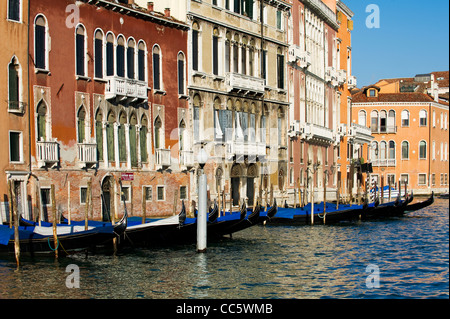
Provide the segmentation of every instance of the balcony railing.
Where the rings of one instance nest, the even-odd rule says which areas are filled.
[[[350,139],[357,143],[370,143],[373,139],[372,132],[370,128],[354,123],[351,124],[353,125],[349,128],[348,133],[348,135],[349,139]]]
[[[82,168],[97,163],[97,144],[95,143],[79,143],[78,146],[78,154],[79,166]]]
[[[396,165],[396,159],[372,159],[371,162],[372,162],[372,166],[381,167],[395,167]]]
[[[347,71],[343,69],[339,69],[337,72],[337,80],[339,84],[344,84],[346,82],[347,76]]]
[[[289,62],[293,62],[295,63],[299,62],[300,66],[300,67],[305,68],[311,65],[311,56],[310,52],[302,50],[298,45],[291,45],[288,52],[289,56]]]
[[[256,142],[234,141],[226,142],[226,149],[227,157],[230,158],[234,156],[245,156],[262,157],[266,155],[266,146],[264,143]]]
[[[44,167],[50,164],[53,165],[57,164],[59,161],[59,142],[54,142],[40,141],[36,144],[37,148],[36,152],[38,165],[40,167]]]
[[[371,129],[371,133],[382,134],[393,134],[397,133],[397,126],[371,126],[370,131]]]
[[[330,66],[326,68],[325,73],[325,81],[330,82],[334,86],[338,84],[338,73],[336,69],[334,67]]]
[[[170,149],[156,149],[155,154],[156,159],[156,163],[157,169],[161,169],[167,167],[169,167],[171,164],[171,156]]]
[[[229,92],[233,91],[239,91],[250,92],[258,94],[263,94],[264,90],[265,80],[261,78],[245,75],[234,73],[226,73],[226,84]]]
[[[111,76],[107,78],[107,82],[105,91],[105,95],[107,99],[117,98],[122,99],[129,98],[135,100],[148,100],[147,91],[147,82],[115,76]]]
[[[332,130],[326,127],[310,123],[304,123],[302,131],[303,135],[306,140],[314,140],[321,143],[330,144],[334,142],[335,140]]]

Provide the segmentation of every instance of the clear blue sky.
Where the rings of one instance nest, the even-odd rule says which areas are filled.
[[[357,77],[358,88],[375,83],[380,79],[385,78],[412,77],[417,74],[449,70],[449,0],[431,0],[427,1],[411,0],[342,0],[354,13],[354,29],[352,33],[352,74]],[[366,12],[366,7],[371,4],[379,6],[380,28],[368,28],[365,21],[374,11]]]

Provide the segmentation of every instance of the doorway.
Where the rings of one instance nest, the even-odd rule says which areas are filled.
[[[106,222],[110,222],[111,220],[111,207],[112,209],[111,201],[113,198],[112,194],[114,194],[113,188],[114,182],[114,180],[110,175],[103,180],[102,187],[102,220]]]

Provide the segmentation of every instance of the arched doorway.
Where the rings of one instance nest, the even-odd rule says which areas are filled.
[[[114,179],[112,176],[108,176],[106,177],[105,177],[102,183],[102,194],[103,198],[102,201],[102,220],[108,222],[112,221],[111,220],[111,213],[114,204],[111,204],[112,201],[113,203],[114,185]]]
[[[241,164],[234,164],[231,169],[231,175],[230,173],[231,181],[231,194],[233,202],[233,206],[238,206],[240,201],[240,178],[242,175],[242,169],[240,165]]]

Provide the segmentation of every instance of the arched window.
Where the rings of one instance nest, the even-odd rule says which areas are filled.
[[[390,133],[394,133],[396,132],[395,123],[395,112],[394,110],[390,110],[388,113],[387,126],[387,132]]]
[[[46,124],[47,116],[47,108],[46,104],[42,101],[38,103],[37,110],[37,140],[40,141],[46,141],[47,135],[47,122]]]
[[[183,53],[181,51],[178,55],[178,92],[180,95],[184,95],[185,93],[185,58]]]
[[[182,151],[185,149],[185,137],[186,133],[185,132],[186,126],[184,120],[181,120],[180,124],[179,122],[179,150]]]
[[[107,121],[106,131],[107,135],[107,149],[108,161],[115,161],[115,145],[114,128],[114,124],[116,121],[116,117],[115,115],[112,111],[108,114]]]
[[[200,114],[201,100],[199,95],[197,94],[195,94],[193,100],[193,108],[194,132],[194,141],[199,141],[200,139]]]
[[[199,47],[199,36],[200,30],[198,22],[194,22],[192,26],[192,67],[194,71],[199,71],[199,54],[200,56]]]
[[[225,71],[226,73],[231,72],[231,38],[232,40],[231,33],[229,32],[226,33],[225,48]]]
[[[162,148],[161,138],[162,122],[160,117],[158,116],[155,121],[154,126],[154,130],[155,130],[154,134],[155,142],[155,149],[159,149]]]
[[[374,141],[372,142],[371,153],[371,160],[374,161],[378,160],[379,151],[378,146],[378,142]]]
[[[86,40],[85,30],[84,26],[80,25],[76,28],[76,74],[80,76],[85,76],[86,74],[86,49],[85,38]]]
[[[8,102],[9,110],[20,110],[20,102],[19,104],[20,99],[19,95],[20,89],[20,78],[19,74],[20,66],[16,57],[13,57],[11,61],[8,66]]]
[[[281,48],[278,48],[277,51],[277,80],[278,88],[280,89],[284,89],[284,69],[285,65],[284,62],[284,57],[283,52]]]
[[[421,111],[420,109],[419,116],[419,126],[427,126],[427,111],[422,109]]]
[[[96,115],[95,120],[95,132],[97,148],[97,157],[99,161],[103,160],[103,125],[102,127],[103,116],[102,111],[99,109]]]
[[[381,141],[380,143],[379,156],[380,160],[386,160],[387,158],[387,143],[385,141]]]
[[[141,81],[146,81],[146,46],[144,42],[142,41],[140,41],[138,45],[138,79]]]
[[[408,160],[409,158],[409,142],[407,141],[403,141],[402,144],[402,159],[404,160]]]
[[[422,140],[419,144],[419,159],[426,159],[427,157],[427,145],[426,141]]]
[[[86,134],[86,114],[84,106],[82,105],[79,109],[77,116],[77,139],[78,143],[84,143]]]
[[[106,39],[106,75],[109,76],[114,76],[114,36],[112,33],[108,33]]]
[[[141,120],[141,127],[139,136],[140,142],[140,150],[141,162],[143,163],[147,163],[148,161],[147,142],[148,126],[148,122],[146,116],[144,115]]]
[[[103,33],[101,30],[97,30],[95,33],[94,48],[94,61],[95,59],[94,74],[95,78],[103,78],[103,58],[104,55],[103,50],[103,37],[104,39]]]
[[[409,127],[409,121],[410,115],[408,110],[403,110],[401,114],[402,126],[403,127]]]
[[[117,76],[122,77],[126,76],[125,75],[125,41],[123,37],[119,36],[117,40],[116,55],[116,70]]]
[[[35,60],[34,58],[35,67],[41,69],[48,69],[47,63],[48,59],[47,54],[48,53],[47,46],[48,48],[47,41],[48,37],[47,32],[47,23],[45,18],[40,14],[35,21],[35,44],[34,42],[35,50]]]
[[[360,110],[358,114],[358,124],[364,126],[366,126],[366,112],[364,110]]]
[[[127,161],[126,144],[125,125],[127,122],[126,116],[124,112],[121,112],[120,116],[119,117],[118,138],[119,146],[119,161],[121,162],[125,162]]]
[[[132,113],[130,117],[129,124],[129,134],[130,152],[131,166],[133,167],[137,167],[138,162],[137,158],[137,140],[136,136],[137,120],[135,113]]]
[[[380,132],[387,132],[387,112],[383,110],[381,111],[380,112]]]
[[[219,73],[219,32],[217,28],[214,28],[213,31],[213,35],[212,40],[213,38],[212,47],[212,59],[213,73],[214,75],[218,75]]]
[[[127,50],[127,77],[130,79],[134,79],[135,77],[135,42],[133,39],[129,39],[128,41]]]
[[[161,90],[161,70],[160,66],[161,60],[160,54],[161,55],[160,49],[158,45],[155,45],[153,48],[153,86],[155,90]]]
[[[392,160],[396,158],[395,153],[395,142],[393,141],[389,141],[388,148],[388,159],[391,159]]]
[[[374,109],[371,113],[371,131],[374,132],[378,132],[378,112],[375,110]]]

